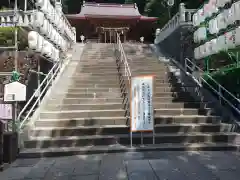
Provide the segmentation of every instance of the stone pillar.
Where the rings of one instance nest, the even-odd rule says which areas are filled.
[[[179,11],[180,17],[179,21],[181,22],[185,22],[186,19],[185,14],[186,10],[185,5],[184,3],[180,3],[179,6]]]
[[[62,14],[62,6],[61,2],[57,1],[55,3],[55,7],[56,11],[60,14]]]

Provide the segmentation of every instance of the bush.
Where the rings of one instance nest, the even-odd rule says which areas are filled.
[[[14,46],[15,44],[15,33],[16,27],[0,27],[0,42],[1,46]],[[20,50],[22,50],[26,48],[27,44],[27,39],[26,39],[23,37],[18,33],[18,45]]]

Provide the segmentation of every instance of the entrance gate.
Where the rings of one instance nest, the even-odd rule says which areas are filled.
[[[121,42],[125,42],[126,40],[126,36],[129,29],[128,27],[111,28],[105,27],[97,27],[98,37],[98,42],[103,43],[116,43],[117,41],[117,34],[119,34],[121,39]]]

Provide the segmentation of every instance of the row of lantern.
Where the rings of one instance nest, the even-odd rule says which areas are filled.
[[[35,11],[33,14],[33,17],[32,22],[28,23],[33,27],[33,29],[38,31],[40,34],[44,36],[48,39],[60,49],[63,51],[65,51],[68,47],[68,43],[59,33],[49,22],[45,17],[43,13],[39,11]]]
[[[230,0],[209,0],[209,2],[205,4],[204,4],[203,8],[200,8],[193,16],[193,24],[194,26],[198,26],[208,18],[212,16],[213,14],[218,12],[220,7],[223,7],[226,3],[230,3],[232,1]],[[240,11],[239,2],[236,2],[232,4],[232,5],[229,9],[223,10],[223,12],[217,16],[216,21],[221,24],[222,23],[226,23],[230,24],[234,22],[234,18],[235,20],[239,20],[239,11],[238,13],[239,9]],[[223,22],[226,21],[225,18],[229,20],[226,20],[231,22]]]
[[[35,52],[39,53],[43,56],[53,61],[59,61],[60,59],[60,53],[58,49],[56,48],[42,36],[37,32],[35,31],[30,31],[28,34],[28,44],[29,48]]]
[[[52,5],[49,0],[36,0],[36,6],[44,13],[47,18],[60,33],[66,33],[66,34],[74,43],[75,39],[75,35],[76,36],[74,31],[70,25],[65,21],[68,21],[64,19],[63,16],[62,12],[58,12]]]
[[[209,41],[202,45],[194,49],[194,55],[195,59],[201,59],[218,53],[221,51],[233,49],[238,48],[236,47],[240,46],[240,27],[226,33],[225,34],[218,37]]]
[[[233,24],[237,21],[240,20],[240,1],[239,1],[232,4],[231,8],[225,10],[221,13],[220,13],[214,18],[210,20],[208,26],[208,30],[210,34],[215,34],[219,33],[220,30],[226,29],[229,25]],[[198,42],[202,40],[205,40],[207,37],[206,31],[207,31],[206,27],[200,27],[194,34],[194,38],[195,42]]]

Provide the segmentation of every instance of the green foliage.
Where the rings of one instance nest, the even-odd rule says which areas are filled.
[[[1,46],[10,46],[14,45],[14,35],[15,27],[0,27],[0,42]]]
[[[0,27],[0,46],[14,46],[15,44],[15,33],[16,27]],[[27,39],[23,37],[18,34],[18,42],[19,50],[22,50],[26,48],[27,44]]]

